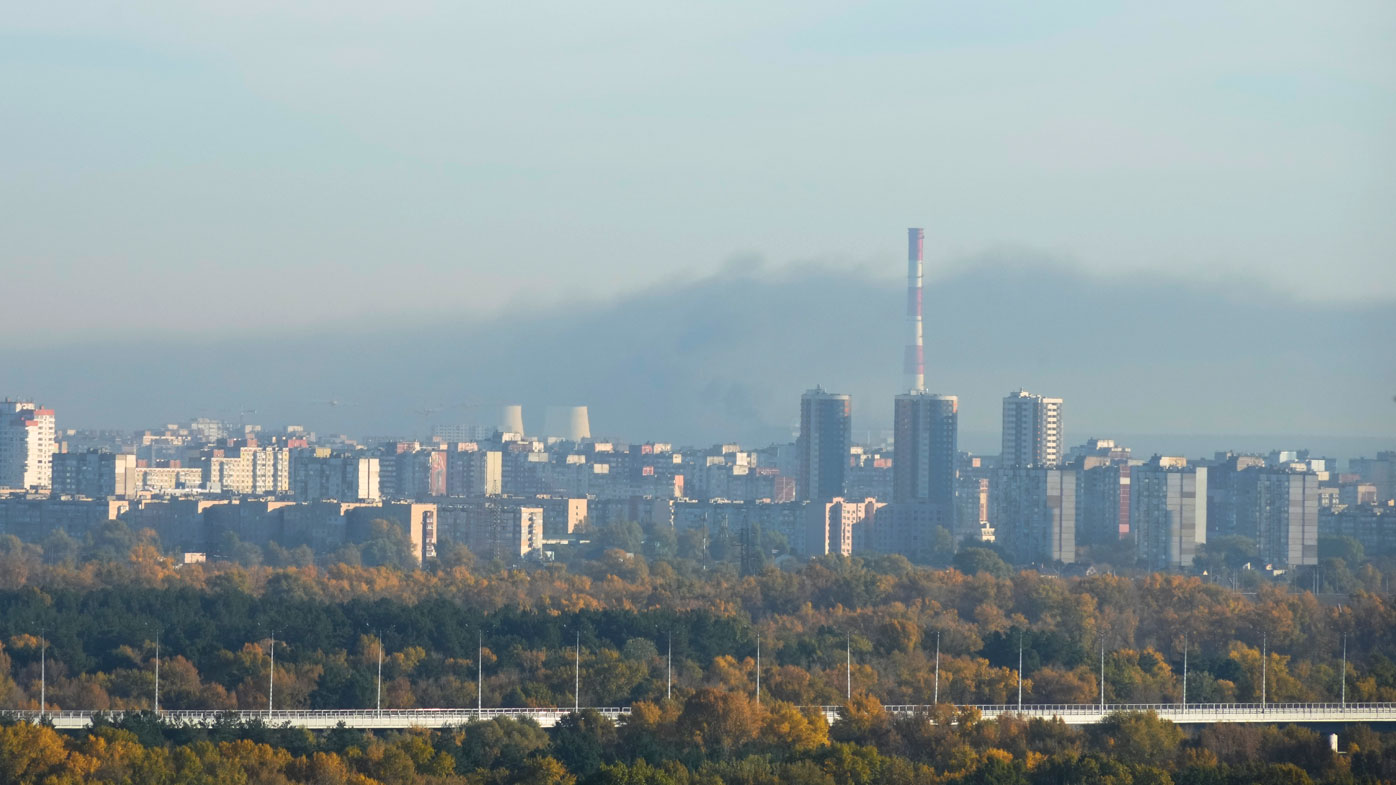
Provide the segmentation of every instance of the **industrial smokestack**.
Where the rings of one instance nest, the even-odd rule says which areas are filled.
[[[905,364],[906,386],[913,392],[925,391],[923,329],[923,264],[924,229],[920,228],[908,228],[908,257],[907,308],[908,342],[906,347]]]

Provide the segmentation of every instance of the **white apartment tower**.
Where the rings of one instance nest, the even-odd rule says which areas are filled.
[[[1003,403],[1001,467],[1053,467],[1061,464],[1063,452],[1061,413],[1062,399],[1042,397],[1021,389],[1004,397]]]
[[[52,474],[52,458],[55,448],[55,419],[53,410],[38,407],[32,402],[6,400],[0,402],[0,488],[47,490],[51,488]]]

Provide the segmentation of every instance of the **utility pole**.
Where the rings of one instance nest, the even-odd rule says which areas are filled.
[[[482,640],[482,631],[477,631],[477,716],[482,714],[482,698],[483,666],[482,653],[483,649]]]
[[[579,710],[579,695],[580,673],[580,632],[578,631],[576,635],[576,650],[574,664],[574,712]]]
[[[377,684],[377,701],[376,710],[378,715],[381,716],[382,678],[383,646],[380,632],[378,639]]]
[[[936,636],[935,659],[935,672],[934,683],[933,704],[938,705],[939,679],[940,640],[940,631],[937,631]]]

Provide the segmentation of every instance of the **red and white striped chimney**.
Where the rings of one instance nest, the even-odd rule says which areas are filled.
[[[924,230],[920,228],[908,228],[908,253],[907,308],[908,341],[905,357],[906,384],[910,391],[918,392],[925,391],[923,329],[923,300]]]

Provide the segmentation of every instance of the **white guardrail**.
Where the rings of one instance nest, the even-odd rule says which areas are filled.
[[[575,710],[567,708],[503,708],[478,710],[449,708],[441,709],[326,710],[218,711],[162,710],[158,716],[166,723],[189,725],[210,725],[220,722],[243,722],[258,721],[271,726],[286,726],[310,729],[330,729],[342,724],[349,728],[372,729],[399,729],[413,727],[436,728],[451,727],[477,721],[503,717],[535,720],[541,727],[551,727]],[[48,711],[41,714],[35,710],[19,711],[0,711],[0,718],[50,722],[56,729],[77,729],[89,727],[97,715],[118,721],[126,712],[66,711]],[[613,720],[618,720],[630,714],[630,707],[593,707],[596,711]]]
[[[1120,712],[1155,712],[1159,717],[1180,724],[1245,723],[1357,723],[1396,722],[1396,703],[1270,703],[1266,704],[1046,704],[967,705],[950,707],[956,710],[975,709],[986,720],[1009,715],[1023,718],[1060,719],[1070,725],[1096,724],[1109,714]],[[551,727],[575,710],[555,708],[336,710],[220,711],[163,710],[159,715],[163,722],[188,725],[210,725],[220,722],[258,721],[268,725],[328,730],[339,725],[361,729],[443,728],[499,717],[531,719],[543,727]],[[50,722],[56,729],[77,729],[89,727],[96,715],[118,720],[127,712],[64,711],[0,710],[0,719]],[[928,705],[887,705],[884,710],[899,717],[926,715],[935,707]],[[630,707],[593,707],[604,716],[619,721],[630,714]],[[839,718],[840,706],[821,706],[822,713],[830,724]]]

